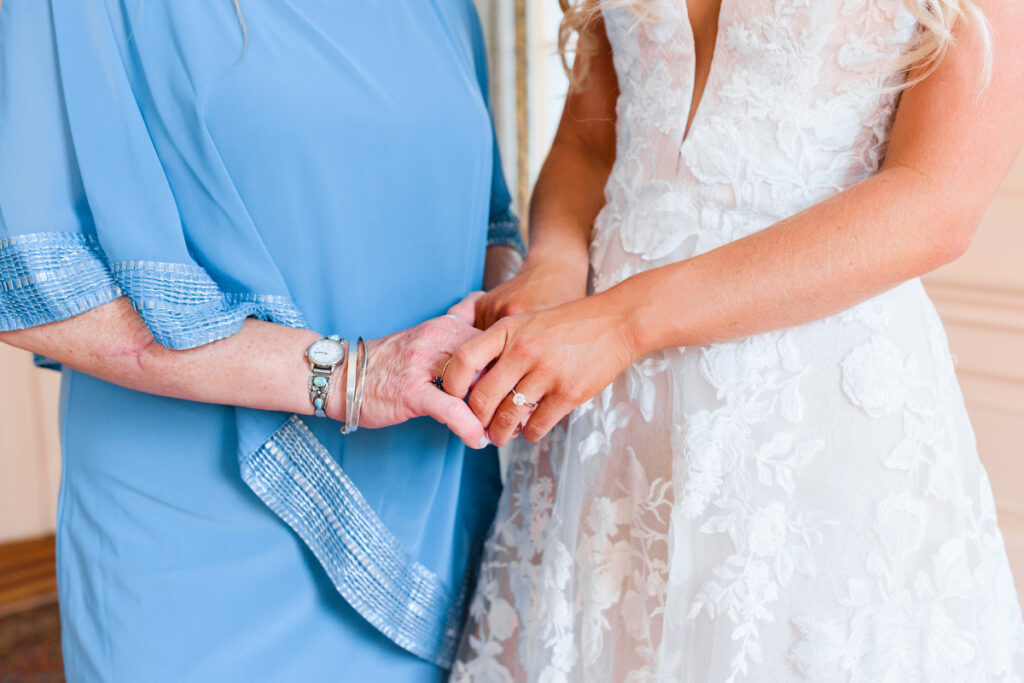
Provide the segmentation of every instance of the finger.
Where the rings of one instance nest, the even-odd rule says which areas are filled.
[[[469,408],[463,401],[444,392],[431,385],[426,385],[415,408],[419,414],[431,417],[445,425],[453,432],[468,446],[475,449],[483,448],[489,443],[482,425]]]
[[[465,343],[482,332],[451,314],[446,315],[429,320],[422,324],[415,342],[421,346],[435,352],[439,355],[443,355],[445,359]]]
[[[523,378],[514,386],[513,390],[502,399],[491,420],[487,422],[481,420],[486,426],[488,436],[493,443],[500,446],[504,445],[516,437],[520,429],[529,419],[531,415],[538,406],[522,405],[516,405],[513,392],[517,391],[523,394],[529,403],[543,405],[542,400],[545,392],[546,380],[540,375],[534,372]]]
[[[468,325],[474,325],[476,317],[475,312],[476,302],[486,294],[481,291],[476,291],[470,293],[462,300],[450,308],[447,312],[448,315]]]
[[[446,340],[446,347],[445,354],[450,356],[459,348],[470,340],[482,334],[480,330],[470,324],[459,321],[454,332],[454,336],[451,340]]]
[[[436,352],[436,359],[430,366],[432,371],[431,378],[433,385],[444,391],[448,367],[456,350],[468,341],[481,334],[481,331],[460,321],[454,325],[451,331],[451,337],[444,339],[432,350]]]
[[[476,327],[482,330],[486,330],[492,326],[499,318],[497,312],[502,306],[502,299],[498,296],[502,293],[500,289],[489,293],[485,296],[476,300]]]
[[[486,313],[485,320],[485,326],[481,329],[488,329],[505,317],[512,314],[509,311],[509,301],[507,300],[492,301]]]
[[[445,391],[450,394],[459,398],[465,397],[478,373],[485,369],[490,362],[499,356],[504,348],[507,338],[505,326],[498,326],[480,334],[459,347],[455,352],[445,374]]]
[[[542,401],[538,407],[529,418],[522,431],[523,438],[531,442],[536,442],[540,440],[572,410],[575,406],[570,402],[557,396],[549,396]]]
[[[490,426],[499,408],[505,400],[511,401],[510,394],[517,383],[521,382],[528,369],[526,364],[503,355],[477,382],[468,395],[466,402],[481,423],[490,430]],[[501,424],[501,432],[507,436],[519,422],[513,421],[511,415],[502,418],[509,421],[508,425]],[[492,436],[488,430],[488,437]]]
[[[494,294],[489,294],[475,301],[475,324],[478,329],[485,330],[490,326],[488,322],[491,303]]]

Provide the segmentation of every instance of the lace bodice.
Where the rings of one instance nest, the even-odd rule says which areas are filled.
[[[694,76],[694,38],[684,2],[651,2],[643,14],[627,6],[604,10],[621,93],[617,108],[617,160],[606,188],[607,205],[596,223],[595,264],[600,272],[597,285],[601,290],[642,269],[707,250],[765,227],[860,181],[876,171],[884,154],[899,80],[894,68],[917,24],[898,0],[722,0],[716,45],[705,90],[686,138],[684,132],[691,105]],[[630,266],[602,271],[607,238],[616,231]],[[689,240],[689,249],[678,251]]]

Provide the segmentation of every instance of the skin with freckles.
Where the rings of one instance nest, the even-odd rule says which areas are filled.
[[[248,319],[236,335],[188,350],[174,351],[157,344],[128,301],[121,298],[65,320],[26,329],[0,333],[0,342],[41,354],[71,368],[131,389],[186,400],[305,414],[313,413],[306,386],[309,369],[304,350],[323,335],[317,332]],[[410,329],[367,342],[369,356],[360,420],[360,428],[381,428],[421,416],[429,416],[449,426],[469,447],[480,448],[487,443],[482,425],[463,402],[440,391],[431,382],[454,350],[481,333],[473,326],[475,301],[481,294],[474,293],[448,311],[449,315],[434,318]],[[346,365],[336,369],[325,410],[330,418],[343,421],[345,413],[344,381]]]
[[[521,424],[524,438],[536,442],[570,411],[602,390],[632,362],[655,350],[726,341],[825,318],[956,259],[966,250],[992,197],[1024,142],[1024,25],[1022,3],[988,0],[977,3],[991,24],[994,60],[990,83],[980,83],[984,55],[979,36],[961,25],[954,29],[956,41],[936,71],[901,95],[884,164],[876,175],[766,229],[693,258],[640,273],[595,296],[581,298],[591,225],[603,202],[602,189],[614,160],[616,79],[603,26],[598,25],[599,49],[589,57],[589,87],[569,95],[552,151],[538,180],[531,217],[531,247],[522,274],[477,302],[478,323],[494,325],[458,350],[446,374],[445,390],[464,397],[499,446],[514,438]],[[540,406],[534,411],[512,404],[513,387]],[[469,392],[472,376],[493,362],[488,374]]]
[[[372,373],[368,365],[363,403],[361,408],[360,427],[378,428],[400,423],[418,416],[427,415],[448,426],[472,448],[488,445],[481,425],[464,402],[441,391],[432,383],[455,347],[480,333],[472,326],[474,301],[481,293],[474,293],[448,311],[448,315],[426,321],[417,326],[368,343],[368,351],[373,367]],[[334,382],[336,393],[343,393],[337,389],[342,382]]]

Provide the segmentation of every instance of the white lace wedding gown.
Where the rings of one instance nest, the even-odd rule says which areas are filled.
[[[732,342],[656,353],[635,364],[538,446],[517,440],[453,680],[562,682],[851,680],[856,681],[1019,681],[1024,663],[1024,626],[990,491],[957,383],[943,327],[916,279],[830,319]],[[898,0],[724,0],[709,82],[685,141],[695,62],[692,33],[683,0],[655,0],[650,15],[606,7],[605,17],[621,91],[618,107],[618,155],[592,241],[593,288],[600,291],[638,272],[693,256],[773,224],[875,173],[883,156],[896,100],[892,60],[902,54],[917,25]]]

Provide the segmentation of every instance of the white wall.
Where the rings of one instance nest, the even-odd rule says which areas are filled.
[[[60,465],[57,408],[59,389],[59,374],[53,371],[44,371],[34,367],[29,354],[0,343],[0,542],[46,534],[55,530],[56,506],[60,475]]]

